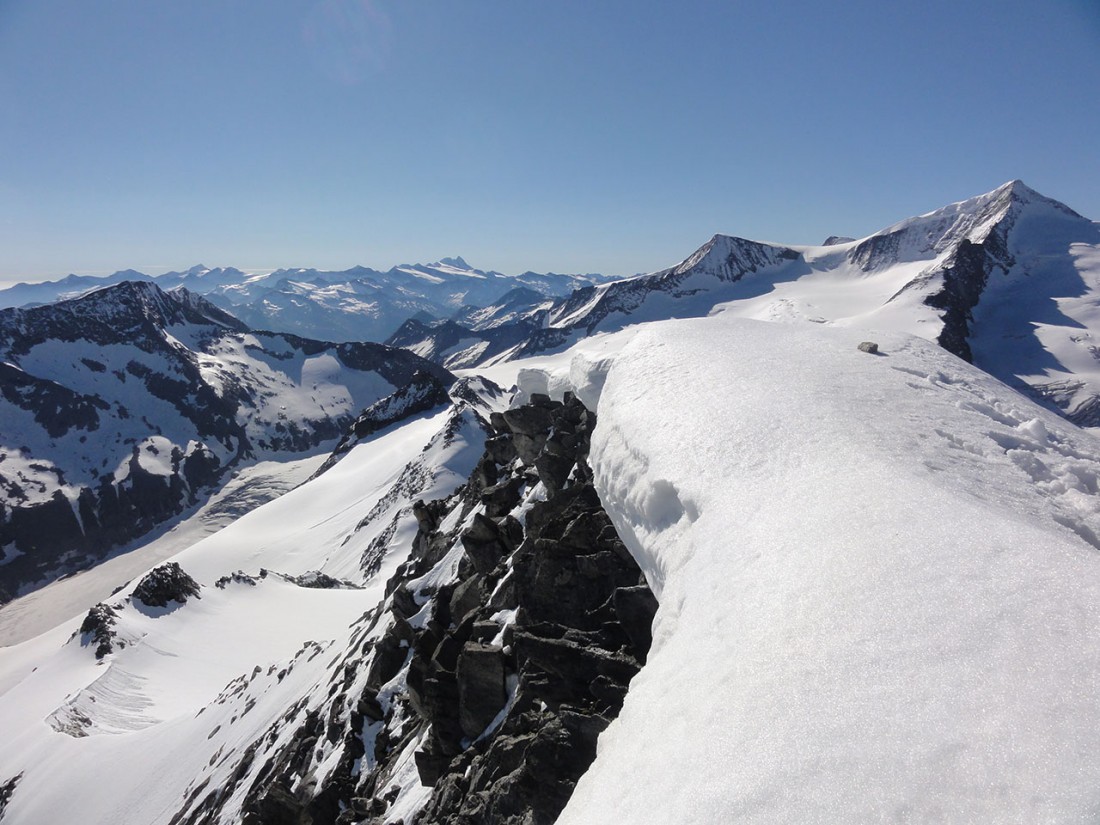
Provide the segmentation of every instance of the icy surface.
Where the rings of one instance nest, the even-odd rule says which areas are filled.
[[[560,823],[869,822],[1074,822],[1092,819],[1100,799],[1100,556],[1099,441],[925,341],[896,334],[878,335],[881,357],[856,351],[865,333],[808,326],[783,327],[721,317],[648,326],[624,343],[610,365],[587,361],[603,381],[591,460],[603,501],[660,599],[649,663],[632,683],[622,714],[601,738],[597,761],[582,780]]]

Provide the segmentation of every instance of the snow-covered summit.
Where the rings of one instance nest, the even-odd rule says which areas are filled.
[[[931,260],[966,241],[972,244],[992,243],[1003,245],[1007,235],[1022,216],[1048,215],[1081,222],[1086,225],[1090,223],[1068,207],[1035,191],[1017,179],[1006,183],[991,192],[946,206],[928,213],[901,221],[862,240],[849,254],[849,259],[867,271],[911,261]]]

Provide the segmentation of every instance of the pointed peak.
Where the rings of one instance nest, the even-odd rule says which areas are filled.
[[[977,202],[985,202],[1000,206],[1006,204],[1018,204],[1022,206],[1030,204],[1040,204],[1072,216],[1082,217],[1063,203],[1046,196],[1029,186],[1019,179],[1013,179],[1003,184],[999,187],[986,195],[971,200]]]
[[[473,268],[460,256],[453,257],[445,257],[440,259],[437,263],[459,269],[472,270]]]

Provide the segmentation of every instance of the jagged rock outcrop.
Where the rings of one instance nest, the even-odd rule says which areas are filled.
[[[200,585],[175,562],[169,562],[155,568],[143,577],[132,593],[132,598],[150,607],[167,607],[172,601],[184,605],[190,597],[201,598]]]
[[[288,708],[283,724],[252,745],[230,784],[217,790],[198,785],[173,824],[207,822],[243,785],[242,822],[371,823],[540,824],[553,822],[595,754],[597,737],[619,711],[630,680],[646,660],[656,602],[599,503],[586,459],[595,416],[569,394],[562,403],[536,394],[525,408],[488,414],[486,450],[467,483],[447,499],[417,502],[412,509],[417,528],[411,556],[387,582],[385,602],[365,616],[346,653],[333,660],[327,700]]]
[[[7,806],[19,782],[22,778],[23,774],[21,773],[0,784],[0,820],[3,819]]]
[[[104,603],[99,603],[90,608],[78,631],[81,636],[81,646],[95,645],[95,654],[97,660],[113,652],[116,633],[114,629],[118,619],[118,615],[114,608]]]
[[[482,472],[490,481],[495,471],[506,477],[480,491],[481,506],[495,517],[478,511],[461,534],[465,555],[448,602],[414,641],[408,681],[410,701],[430,727],[426,745],[416,755],[422,781],[433,786],[433,795],[416,823],[553,823],[577,781],[594,757],[597,736],[618,712],[631,677],[645,661],[656,604],[637,567],[618,538],[591,485],[585,457],[594,416],[569,395],[563,405],[536,394],[530,405],[492,417],[497,434],[482,462]],[[507,469],[521,468],[540,491],[534,496],[523,496]],[[526,511],[523,525],[509,512],[523,501]]]

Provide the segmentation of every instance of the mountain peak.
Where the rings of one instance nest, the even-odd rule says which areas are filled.
[[[460,269],[470,270],[474,269],[460,256],[453,257],[443,257],[436,263]]]
[[[126,281],[91,291],[82,297],[60,302],[56,306],[67,307],[79,314],[107,319],[109,323],[129,327],[144,320],[162,328],[181,323],[210,324],[240,331],[248,329],[239,320],[200,296],[181,287],[166,291],[151,281]]]

